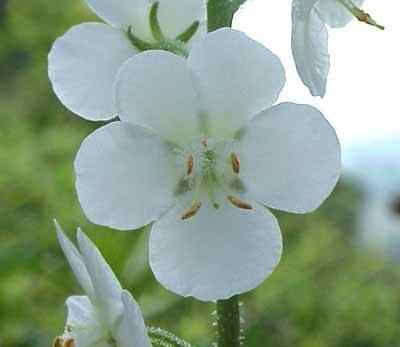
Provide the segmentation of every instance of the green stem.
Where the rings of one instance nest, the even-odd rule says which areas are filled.
[[[207,11],[208,31],[211,32],[224,27],[231,27],[234,15],[241,5],[247,1],[245,0],[208,0]]]
[[[233,296],[232,298],[225,300],[218,300],[217,305],[218,342],[218,347],[240,347],[240,323],[239,300],[238,296]],[[207,10],[208,32],[211,32],[224,27],[231,27],[234,15],[239,8],[247,1],[245,0],[208,0]]]
[[[233,296],[232,298],[225,300],[221,300],[217,301],[217,312],[218,334],[218,347],[240,347],[240,319],[239,304],[239,300],[238,296]]]

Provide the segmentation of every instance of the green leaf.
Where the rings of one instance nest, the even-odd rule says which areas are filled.
[[[148,334],[154,347],[156,346],[163,347],[195,347],[191,345],[191,344],[176,336],[170,332],[157,327],[148,327]]]

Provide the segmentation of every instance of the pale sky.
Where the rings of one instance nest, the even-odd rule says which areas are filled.
[[[329,78],[327,94],[324,99],[312,97],[297,75],[291,53],[290,43],[291,21],[291,0],[249,0],[236,17],[234,27],[243,31],[266,46],[281,58],[286,70],[287,82],[280,100],[311,104],[320,109],[336,129],[345,151],[351,146],[382,139],[400,137],[400,82],[400,0],[368,0],[363,8],[379,22],[387,27],[383,32],[355,20],[343,29],[329,29],[331,61],[331,72]]]

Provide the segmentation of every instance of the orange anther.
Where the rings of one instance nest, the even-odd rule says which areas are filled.
[[[189,175],[193,172],[194,164],[194,158],[192,154],[190,154],[187,160],[187,175]]]
[[[60,336],[58,336],[54,339],[53,344],[52,346],[55,347],[63,347],[63,343],[64,341],[62,337]]]
[[[247,210],[252,210],[253,208],[250,204],[236,197],[230,195],[230,196],[227,197],[230,202],[236,207]]]
[[[182,220],[186,220],[196,215],[197,213],[200,209],[202,204],[200,203],[202,202],[196,202],[192,204],[192,205],[189,209],[185,211],[181,217]]]
[[[240,170],[240,162],[239,158],[237,154],[232,152],[230,156],[231,158],[231,162],[233,171],[237,174],[239,174]]]
[[[69,338],[65,340],[63,346],[64,347],[75,347],[76,343],[75,345],[75,340],[71,338]]]

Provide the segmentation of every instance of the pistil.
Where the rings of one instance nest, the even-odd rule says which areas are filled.
[[[216,197],[215,196],[215,190],[217,189],[218,185],[218,179],[215,173],[213,172],[209,172],[211,173],[208,173],[205,179],[205,183],[207,188],[208,197],[212,204],[215,209],[219,209],[220,205],[217,201]]]

